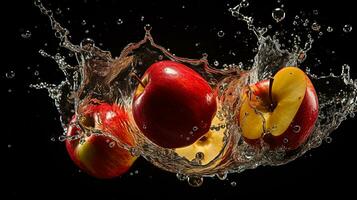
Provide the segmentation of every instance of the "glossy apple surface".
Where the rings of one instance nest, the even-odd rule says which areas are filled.
[[[123,148],[119,147],[115,141],[109,137],[103,135],[85,134],[94,129],[99,130],[113,137],[130,146],[134,145],[134,141],[128,127],[129,119],[126,111],[121,107],[115,104],[111,105],[106,103],[94,103],[86,106],[83,110],[79,123],[85,130],[80,129],[75,123],[76,117],[73,117],[67,132],[67,136],[72,136],[80,134],[84,136],[84,141],[82,142],[78,139],[70,140],[66,140],[66,147],[69,154],[74,163],[87,173],[98,178],[111,178],[119,176],[129,170],[136,158],[131,155],[130,152]]]
[[[159,146],[166,148],[178,148],[190,145],[196,141],[209,131],[211,123],[217,109],[215,93],[205,79],[192,69],[180,63],[171,61],[160,61],[150,66],[142,77],[139,85],[136,90],[133,98],[132,109],[134,119],[138,127],[147,138]]]
[[[312,132],[318,116],[318,99],[314,88],[309,78],[303,71],[296,67],[285,67],[276,73],[272,80],[264,80],[253,85],[247,88],[244,92],[238,118],[239,124],[242,130],[242,134],[248,143],[255,144],[257,139],[263,137],[264,141],[274,148],[283,146],[290,150],[295,149],[305,142]]]

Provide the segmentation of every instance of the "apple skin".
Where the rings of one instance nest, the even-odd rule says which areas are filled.
[[[159,146],[166,148],[178,148],[187,146],[192,144],[209,131],[212,120],[217,110],[216,99],[216,94],[205,79],[192,69],[180,63],[172,61],[160,61],[150,66],[146,71],[141,79],[144,87],[140,84],[135,92],[132,105],[133,117],[138,127],[147,138]]]
[[[66,148],[70,157],[77,166],[90,175],[102,179],[107,179],[119,176],[127,172],[136,159],[136,157],[133,157],[129,151],[118,146],[113,139],[106,136],[91,135],[87,136],[80,128],[75,125],[76,118],[74,115],[67,131],[67,136],[71,136],[79,134],[84,134],[85,140],[81,145],[79,139],[71,140],[66,140]],[[129,119],[126,111],[121,107],[114,104],[112,105],[105,103],[99,103],[101,104],[88,105],[83,109],[82,118],[79,123],[86,128],[94,128],[99,129],[112,136],[117,138],[128,145],[133,146],[134,142],[133,138],[127,127],[127,123],[129,123]],[[115,144],[111,148],[110,144]]]
[[[306,141],[312,132],[315,124],[318,117],[318,98],[315,90],[313,85],[307,75],[305,73],[306,81],[306,89],[304,97],[297,112],[286,131],[279,136],[275,136],[269,133],[264,135],[263,138],[264,142],[268,144],[270,148],[275,149],[280,147],[284,147],[288,150],[292,150],[296,149],[306,142]],[[271,103],[269,96],[269,90],[270,80],[264,80],[250,86],[251,93],[251,103],[259,110],[263,110],[267,108]],[[244,139],[248,144],[259,147],[261,145],[260,138],[254,139],[249,139],[243,136]],[[247,93],[249,89],[245,89],[244,92]],[[239,121],[239,114],[238,117],[238,124],[242,122]]]
[[[198,140],[192,144],[188,146],[180,148],[175,149],[175,151],[179,156],[184,157],[189,161],[193,161],[196,157],[197,153],[203,153],[203,159],[199,160],[201,165],[205,165],[209,163],[219,155],[224,146],[224,138],[225,134],[226,126],[222,127],[221,126],[226,124],[226,120],[225,119],[221,119],[217,116],[215,116],[212,121],[212,127],[216,127],[207,132],[207,133]],[[221,128],[216,128],[219,127]]]
[[[307,76],[307,87],[305,95],[303,100],[298,111],[290,125],[286,131],[282,135],[278,136],[274,136],[270,134],[264,136],[264,141],[269,144],[271,148],[275,148],[283,146],[290,150],[296,149],[306,142],[306,141],[314,129],[314,126],[317,120],[318,116],[318,104],[318,98],[316,92],[312,83]],[[288,139],[286,143],[284,143],[284,138]]]

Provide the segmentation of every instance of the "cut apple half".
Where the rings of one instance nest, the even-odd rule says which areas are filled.
[[[225,123],[226,123],[224,119],[220,119],[216,114],[212,121],[211,125],[211,129],[203,136],[198,140],[192,144],[188,146],[180,148],[176,148],[175,151],[178,155],[185,158],[190,161],[194,161],[195,159],[199,158],[201,165],[206,165],[216,158],[221,151],[224,145],[224,141],[223,141],[225,133],[226,127]]]
[[[238,118],[240,127],[241,127],[243,136],[248,139],[257,139],[261,137],[263,133],[269,133],[274,136],[281,136],[289,127],[297,113],[304,98],[307,88],[307,77],[303,71],[296,67],[285,67],[276,73],[273,79],[261,81],[250,87],[244,93],[242,99],[242,104],[240,109]]]

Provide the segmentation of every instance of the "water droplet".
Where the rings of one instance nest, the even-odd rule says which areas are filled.
[[[248,7],[249,6],[249,2],[246,0],[242,0],[241,5],[243,7]]]
[[[153,27],[149,24],[147,24],[144,26],[144,30],[147,32],[150,32],[152,28]]]
[[[189,176],[187,180],[189,185],[193,187],[200,187],[203,183],[203,177],[194,175],[193,176]]]
[[[202,161],[204,158],[204,153],[202,152],[197,152],[195,156],[196,159],[200,161]]]
[[[284,144],[287,144],[289,142],[288,138],[284,138],[283,141]]]
[[[51,137],[51,139],[50,140],[54,142],[56,141],[55,137]]]
[[[279,8],[275,8],[272,13],[272,17],[276,22],[277,23],[278,23],[284,19],[285,17],[285,13],[283,9]]]
[[[141,16],[140,20],[143,21],[144,21],[145,17],[143,16]]]
[[[119,25],[123,24],[123,20],[120,18],[118,19],[117,20],[117,25]]]
[[[233,181],[230,183],[232,187],[236,187],[237,185],[238,184],[234,181]]]
[[[225,34],[225,32],[221,30],[217,32],[218,37],[223,37]]]
[[[8,89],[8,93],[11,93],[12,91],[12,89]]]
[[[228,173],[227,172],[223,172],[221,173],[217,173],[216,175],[219,180],[226,180],[228,175]]]
[[[187,176],[183,174],[177,173],[176,175],[177,179],[181,181],[185,181],[187,178]]]
[[[298,125],[294,125],[292,129],[294,133],[299,133],[301,129],[302,128]]]
[[[6,72],[5,76],[7,77],[5,78],[11,79],[15,77],[15,72],[13,70],[9,70],[11,71]]]
[[[34,73],[35,76],[38,76],[39,75],[39,71],[37,69]]]
[[[134,173],[135,174],[137,175],[139,172],[138,170],[135,170]]]
[[[321,27],[317,22],[314,22],[311,26],[312,30],[317,31],[319,31]]]
[[[59,136],[58,140],[62,142],[64,142],[65,141],[67,137],[64,135],[60,135],[62,136]]]
[[[132,156],[136,157],[140,156],[140,151],[138,149],[134,148],[130,148],[130,150],[129,150]]]
[[[189,141],[190,139],[190,137],[186,137],[186,140]]]
[[[327,27],[327,32],[333,32],[333,28],[330,26]]]
[[[29,39],[31,36],[32,35],[30,31],[28,30],[25,31],[25,32],[21,34],[21,37],[25,39]]]
[[[86,38],[82,40],[80,44],[81,47],[84,48],[82,47],[86,47],[90,48],[94,46],[95,44],[94,40],[90,38]]]
[[[8,144],[7,147],[10,148],[13,146],[10,144]]]
[[[199,127],[195,126],[192,128],[192,132],[193,130],[194,132],[198,130],[198,128]]]
[[[219,63],[216,59],[213,64],[215,64],[213,65],[217,67],[219,64]]]
[[[313,10],[313,14],[316,15],[320,14],[319,13],[319,11],[317,10]]]
[[[109,147],[112,148],[115,146],[115,141],[111,141],[109,144]]]
[[[352,26],[349,24],[347,24],[343,26],[343,30],[346,34],[347,33],[352,31]]]
[[[86,20],[82,20],[81,25],[84,26],[87,24]]]
[[[332,138],[330,137],[326,137],[325,140],[326,143],[330,144],[332,142]]]

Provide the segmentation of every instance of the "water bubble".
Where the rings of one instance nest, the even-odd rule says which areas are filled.
[[[249,6],[249,2],[246,0],[242,0],[241,5],[243,7],[248,7]]]
[[[331,143],[332,142],[332,138],[330,137],[326,137],[325,140],[326,143]]]
[[[25,31],[25,32],[21,34],[21,37],[25,39],[29,39],[31,36],[32,35],[30,31],[28,30]]]
[[[64,135],[60,135],[62,136],[59,136],[58,140],[62,142],[64,142],[65,141],[67,137]]]
[[[140,171],[136,170],[135,169],[134,174],[138,175],[136,174],[139,174],[139,172]]]
[[[311,26],[312,30],[317,31],[319,31],[321,27],[317,22],[314,22]]]
[[[202,152],[197,152],[195,156],[196,159],[200,161],[202,161],[204,158],[204,153]]]
[[[152,27],[150,24],[146,24],[144,27],[144,30],[148,32],[151,31]]]
[[[38,76],[39,75],[39,71],[37,69],[34,73],[35,76]]]
[[[87,28],[85,31],[86,35],[87,34],[90,32]]]
[[[86,20],[82,20],[81,25],[84,26],[87,24]]]
[[[116,21],[117,25],[119,25],[123,24],[123,20],[121,18],[117,19],[117,23]]]
[[[197,131],[198,129],[197,125],[196,127],[195,125],[192,129],[192,131]]]
[[[94,40],[90,38],[86,38],[82,40],[80,44],[80,45],[82,48],[85,47],[89,47],[89,48],[94,46],[95,44]]]
[[[11,93],[12,91],[12,89],[8,89],[8,93]]]
[[[288,138],[284,138],[283,141],[284,144],[287,144],[289,142]]]
[[[272,13],[272,17],[276,22],[277,23],[278,23],[284,19],[285,17],[285,13],[283,9],[279,8],[275,8]]]
[[[218,37],[223,37],[225,34],[225,32],[221,30],[217,32]]]
[[[227,172],[223,172],[221,173],[217,173],[216,175],[219,180],[226,180],[228,176],[228,173]]]
[[[292,129],[294,133],[299,133],[301,129],[302,128],[298,125],[294,125]]]
[[[319,13],[319,11],[317,10],[313,10],[313,14],[316,15],[320,14]]]
[[[146,16],[141,16],[140,21],[144,21],[145,17]]]
[[[219,63],[216,59],[213,64],[215,64],[213,65],[217,67],[219,64]]]
[[[334,29],[330,26],[327,27],[327,32],[332,32],[333,30]]]
[[[343,30],[346,34],[347,33],[352,31],[352,26],[349,24],[347,24],[343,26]]]
[[[5,78],[11,79],[15,77],[15,72],[13,70],[9,70],[11,71],[6,72],[5,76],[7,77]]]
[[[55,137],[51,137],[50,141],[51,140],[53,142],[57,141],[56,140]]]
[[[176,175],[177,179],[181,181],[185,181],[187,178],[187,176],[183,174],[177,173]]]
[[[113,141],[109,143],[109,147],[112,148],[115,146],[115,142]]]
[[[8,144],[7,147],[10,148],[13,146],[10,144]]]
[[[189,185],[193,187],[200,187],[203,183],[203,177],[195,175],[191,176],[189,176],[187,180]]]
[[[233,187],[236,187],[237,185],[238,184],[234,181],[233,181],[229,184]]]

